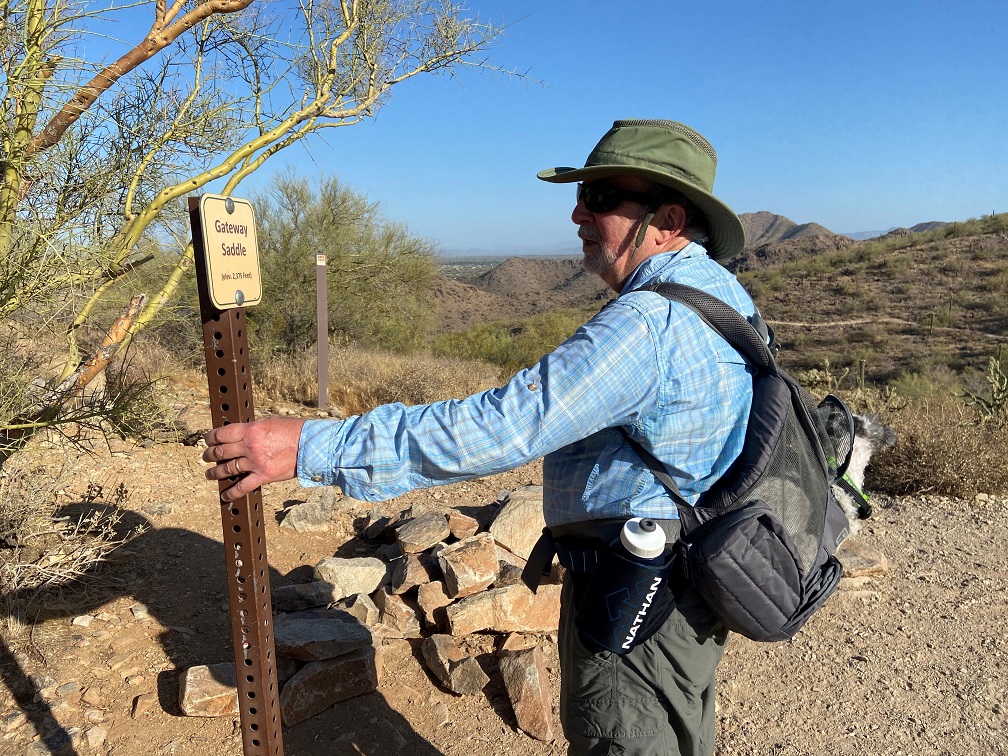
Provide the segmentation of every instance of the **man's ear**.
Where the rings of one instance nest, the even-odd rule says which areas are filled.
[[[652,221],[658,232],[655,242],[660,245],[680,236],[685,227],[686,219],[686,212],[682,205],[673,203],[668,203],[661,206],[655,215]]]

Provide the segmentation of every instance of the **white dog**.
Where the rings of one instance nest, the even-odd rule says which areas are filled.
[[[861,415],[854,415],[855,434],[851,458],[843,480],[833,485],[833,493],[843,509],[849,523],[849,537],[855,536],[860,529],[862,521],[871,515],[871,509],[867,497],[863,492],[865,470],[872,456],[876,453],[892,446],[896,440],[895,431],[873,416]]]

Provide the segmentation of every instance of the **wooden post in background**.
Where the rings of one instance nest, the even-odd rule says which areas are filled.
[[[329,392],[328,383],[329,365],[328,342],[328,318],[326,264],[326,255],[319,252],[316,256],[317,321],[317,364],[318,386],[318,409],[327,410],[329,406]]]

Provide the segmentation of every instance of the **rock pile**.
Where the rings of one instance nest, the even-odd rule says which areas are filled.
[[[274,634],[283,721],[289,726],[309,718],[341,700],[377,689],[381,676],[383,640],[390,639],[418,640],[426,667],[445,689],[462,696],[478,693],[490,680],[476,658],[467,655],[458,641],[471,633],[555,634],[559,617],[560,579],[557,571],[533,594],[520,580],[521,570],[544,525],[541,486],[529,486],[509,492],[471,517],[456,509],[401,513],[390,518],[377,508],[370,510],[360,535],[375,543],[376,556],[351,558],[329,557],[315,565],[313,582],[277,587],[273,590]],[[534,738],[553,739],[551,697],[542,649],[514,635],[505,640],[498,654],[500,672],[519,727]],[[190,667],[180,678],[181,711],[191,716],[234,716],[238,713],[234,666],[230,663]],[[298,511],[295,527],[305,527]]]

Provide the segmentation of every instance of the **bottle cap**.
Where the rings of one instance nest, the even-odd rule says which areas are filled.
[[[634,556],[645,559],[653,559],[661,555],[664,551],[666,543],[665,531],[651,518],[632,518],[626,522],[621,531],[620,538],[623,545]]]

